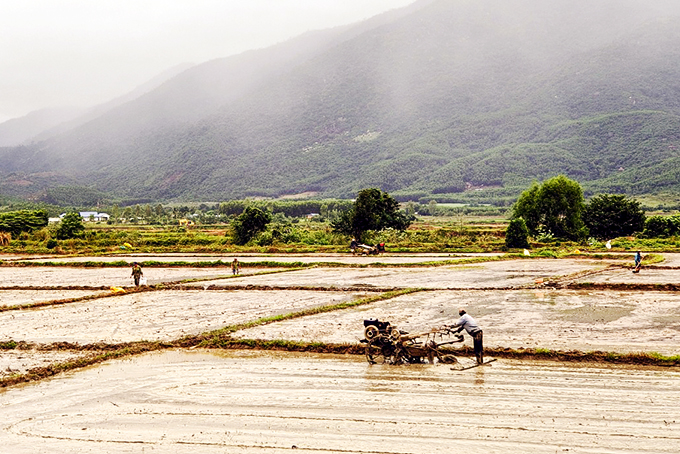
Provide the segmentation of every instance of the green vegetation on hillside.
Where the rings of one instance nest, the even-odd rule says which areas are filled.
[[[561,175],[580,181],[587,197],[601,192],[633,195],[680,191],[680,100],[680,31],[672,7],[648,8],[644,1],[582,3],[579,15],[563,14],[574,7],[568,0],[555,0],[549,7],[519,0],[462,2],[441,0],[420,3],[406,13],[325,34],[320,41],[302,38],[279,48],[203,64],[143,97],[116,108],[75,129],[27,147],[0,149],[0,193],[67,205],[119,202],[120,206],[155,202],[274,198],[306,193],[325,198],[349,198],[365,187],[375,187],[391,193],[398,201],[489,203],[506,208],[529,184]],[[604,14],[607,6],[618,14]]]

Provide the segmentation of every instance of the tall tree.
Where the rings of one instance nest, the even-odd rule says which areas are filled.
[[[640,232],[644,229],[646,217],[641,205],[638,201],[631,199],[624,195],[601,194],[592,198],[585,206],[583,217],[584,222],[589,230],[591,236],[600,239],[614,238],[622,236],[632,235],[636,232]]]
[[[250,241],[254,236],[266,229],[272,218],[271,212],[251,206],[247,206],[244,210],[232,223],[232,227],[234,234],[234,242],[239,245],[244,245]]]
[[[550,179],[539,185],[535,183],[527,190],[522,193],[513,207],[512,219],[523,218],[531,234],[536,235],[542,232],[548,232],[558,238],[573,240],[582,240],[587,236],[587,230],[582,219],[584,204],[583,192],[579,183],[561,175]]]
[[[48,225],[48,214],[46,210],[20,210],[4,213],[0,213],[0,231],[8,232],[16,236],[23,232],[29,232]]]
[[[65,214],[56,230],[56,237],[59,239],[64,239],[77,238],[83,235],[85,228],[82,218],[78,212],[73,211]]]
[[[358,241],[362,241],[367,231],[379,231],[388,228],[404,231],[411,224],[412,219],[399,210],[399,203],[387,193],[375,188],[368,188],[360,191],[351,209],[343,213],[338,220],[332,223],[333,230],[339,233],[354,236]]]

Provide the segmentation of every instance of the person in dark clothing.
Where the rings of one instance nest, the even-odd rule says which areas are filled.
[[[239,274],[240,270],[240,265],[236,257],[231,264],[231,268],[233,275],[235,275]]]
[[[132,268],[132,272],[131,277],[135,278],[134,279],[135,286],[139,286],[140,284],[140,279],[143,275],[142,269],[140,264],[136,262],[133,262]]]
[[[635,273],[639,273],[641,266],[642,256],[640,252],[641,251],[637,251],[635,257],[635,267],[633,272]]]
[[[469,335],[473,338],[473,344],[475,356],[478,364],[483,364],[483,332],[475,320],[469,315],[466,312],[462,307],[459,311],[460,318],[451,328],[459,328],[454,332],[458,333],[465,329]]]

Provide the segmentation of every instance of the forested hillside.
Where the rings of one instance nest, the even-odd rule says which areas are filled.
[[[488,200],[516,195],[533,180],[564,174],[582,183],[587,191],[641,193],[680,189],[680,30],[674,2],[631,0],[558,0],[547,2],[528,0],[439,0],[418,2],[412,6],[353,26],[304,35],[290,42],[193,67],[140,98],[113,109],[87,123],[30,146],[0,149],[1,194],[36,195],[53,186],[84,186],[119,197],[165,200],[212,200],[316,192],[319,196],[350,197],[363,187],[379,187],[402,199],[473,197]]]

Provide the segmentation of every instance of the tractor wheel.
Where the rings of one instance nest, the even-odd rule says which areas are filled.
[[[365,353],[367,361],[371,364],[384,364],[386,359],[383,350],[383,346],[377,342],[372,339],[368,343],[365,349]]]
[[[372,325],[370,325],[365,328],[364,334],[366,339],[369,340],[374,339],[379,334],[379,330],[376,326]]]

